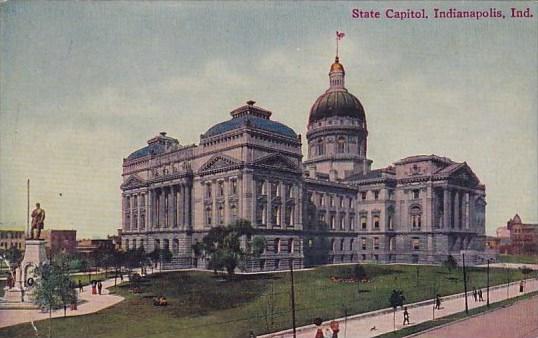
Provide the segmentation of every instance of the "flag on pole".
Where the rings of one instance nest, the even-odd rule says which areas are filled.
[[[344,32],[340,32],[336,31],[336,36],[338,40],[341,40],[345,35],[345,33]]]

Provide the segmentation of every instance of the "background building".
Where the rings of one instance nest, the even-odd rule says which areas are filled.
[[[533,224],[523,223],[519,215],[517,213],[512,220],[511,218],[507,223],[507,228],[510,232],[510,253],[520,255],[538,255],[538,224]]]
[[[77,244],[76,237],[76,230],[63,230],[47,229],[42,231],[41,236],[46,242],[47,255],[53,255],[57,253],[66,253],[70,254],[75,253]]]
[[[111,250],[115,248],[115,244],[112,238],[106,239],[86,239],[78,240],[77,243],[76,251],[81,254],[88,256],[95,254],[98,250]]]
[[[12,247],[16,247],[18,249],[22,251],[25,249],[25,230],[0,230],[0,250],[6,250]]]
[[[163,132],[148,141],[146,146],[130,154],[123,163],[122,206],[123,223],[121,235],[124,249],[142,247],[148,252],[156,248],[169,248],[174,255],[171,265],[175,267],[205,267],[205,262],[194,259],[191,247],[204,236],[211,227],[228,224],[239,219],[249,220],[255,229],[255,236],[265,237],[267,245],[262,257],[247,263],[246,269],[252,271],[287,269],[290,258],[298,266],[359,261],[441,263],[451,254],[458,260],[465,251],[470,264],[483,262],[485,258],[485,187],[467,164],[436,155],[422,155],[407,157],[386,168],[371,169],[372,161],[367,158],[367,127],[365,110],[360,101],[345,88],[345,68],[337,57],[329,71],[329,87],[314,103],[309,114],[307,128],[307,160],[303,162],[301,137],[290,128],[271,119],[273,113],[256,105],[253,100],[231,112],[231,118],[212,127],[202,134],[198,145],[181,145],[179,141]]]

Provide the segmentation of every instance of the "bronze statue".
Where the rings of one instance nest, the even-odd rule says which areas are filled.
[[[34,229],[37,229],[37,235],[36,239],[40,239],[41,230],[44,228],[45,212],[45,210],[40,208],[40,203],[36,203],[36,209],[33,210],[31,215],[32,219],[31,228],[31,239],[34,239]]]

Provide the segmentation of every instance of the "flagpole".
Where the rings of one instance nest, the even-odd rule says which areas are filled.
[[[30,221],[29,223],[30,215],[30,179],[27,179],[27,220],[26,237],[30,236],[29,235],[29,229]]]
[[[338,40],[339,40],[338,36],[338,32],[337,31],[336,38],[336,56],[337,58],[339,53],[338,46]]]

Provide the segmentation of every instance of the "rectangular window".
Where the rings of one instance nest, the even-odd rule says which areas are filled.
[[[319,197],[319,205],[321,206],[325,206],[325,203],[324,194],[320,194]]]
[[[211,183],[207,183],[206,186],[206,198],[210,199],[212,196],[212,188]]]
[[[206,210],[206,223],[207,225],[211,225],[212,223],[212,211],[211,207],[207,207]]]
[[[394,191],[392,190],[388,190],[388,198],[389,200],[393,200],[394,198]]]
[[[326,223],[325,222],[325,214],[324,212],[320,212],[319,215],[319,222],[322,224]]]
[[[361,227],[364,231],[365,230],[367,229],[367,217],[365,216],[361,216]]]
[[[362,240],[362,249],[365,250],[367,249],[367,239],[363,237]]]
[[[412,191],[413,197],[413,199],[419,199],[420,195],[420,191],[419,189],[415,189]]]
[[[353,230],[354,228],[354,223],[355,217],[354,215],[350,215],[349,217],[349,221],[350,229]]]
[[[332,195],[330,195],[330,207],[334,207],[335,206],[334,203],[334,196]]]
[[[237,181],[236,179],[232,179],[231,181],[230,179],[230,191],[231,195],[236,195],[237,193]]]
[[[345,230],[345,218],[342,214],[342,216],[340,216],[340,228],[341,230]]]
[[[344,208],[344,198],[345,197],[341,196],[339,198],[339,206],[340,208]]]
[[[224,183],[223,181],[219,181],[218,184],[218,196],[224,196]]]
[[[258,205],[256,211],[256,223],[259,225],[264,225],[266,224],[265,219],[265,205]]]
[[[378,237],[374,237],[374,249],[377,250],[379,249],[379,239]]]
[[[379,199],[379,191],[374,191],[374,199],[377,200]]]
[[[373,225],[375,229],[379,229],[380,223],[380,219],[379,215],[375,215],[374,217],[373,215]]]
[[[285,187],[286,193],[285,195],[287,199],[289,199],[293,198],[293,186],[291,184],[287,184]]]
[[[336,216],[332,215],[330,217],[330,223],[331,229],[335,229],[335,217]]]
[[[353,199],[350,197],[348,201],[349,205],[349,208],[352,209],[353,207]]]
[[[412,245],[414,250],[420,250],[420,239],[415,237],[415,238],[412,239]]]
[[[361,192],[361,198],[362,200],[366,200],[367,196],[367,192]]]

